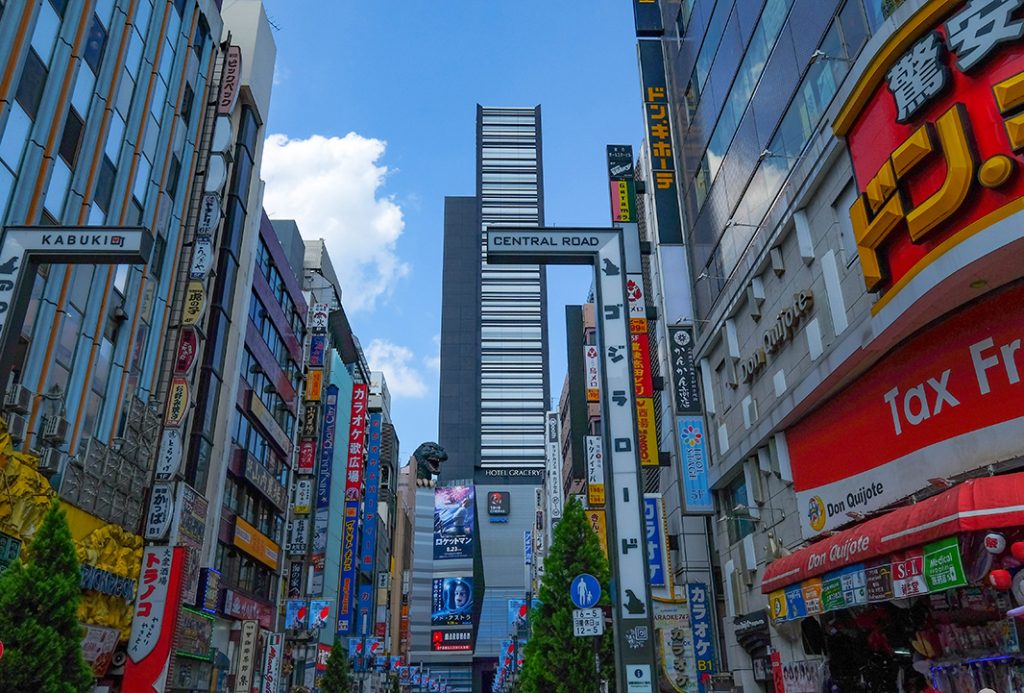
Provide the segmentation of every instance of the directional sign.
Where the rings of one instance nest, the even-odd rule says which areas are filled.
[[[152,233],[141,227],[86,226],[8,226],[3,229],[0,245],[0,382],[6,382],[8,373],[12,365],[17,336],[21,330],[30,297],[30,285],[39,264],[144,264],[148,261],[153,243]]]
[[[580,637],[599,636],[603,634],[604,630],[604,618],[602,609],[598,608],[593,608],[589,609],[573,609],[573,617],[574,637]]]
[[[573,603],[578,609],[589,609],[597,604],[601,595],[601,589],[600,584],[594,576],[584,573],[575,577],[571,583],[570,588],[570,596]]]
[[[639,252],[627,251],[622,229],[511,227],[487,228],[487,263],[492,264],[592,264],[595,274],[595,311],[597,318],[597,358],[600,368],[600,387],[611,395],[601,398],[606,486],[610,491],[606,498],[609,520],[609,554],[615,587],[612,597],[616,639],[616,667],[620,690],[653,692],[652,678],[656,663],[652,638],[653,626],[639,467],[639,446],[627,289],[627,272],[638,272]],[[627,680],[629,671],[647,672],[637,680]]]

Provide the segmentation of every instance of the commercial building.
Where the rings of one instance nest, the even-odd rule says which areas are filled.
[[[674,172],[687,258],[690,269],[695,343],[711,456],[707,476],[714,493],[714,527],[724,609],[719,623],[734,684],[746,690],[772,690],[772,678],[785,680],[786,690],[816,690],[829,681],[843,689],[890,690],[922,671],[940,691],[973,690],[979,666],[1000,685],[1019,686],[1018,635],[1005,613],[1018,602],[1010,587],[1023,578],[1011,553],[1022,523],[1015,501],[1024,449],[1018,391],[1021,273],[1015,261],[1021,242],[1017,85],[1023,68],[1017,2],[844,0],[816,3],[813,13],[788,0],[759,2],[665,2],[636,11],[650,152],[649,183],[663,170]],[[658,208],[654,219],[660,245],[671,245]],[[660,113],[669,115],[670,133],[655,128]]]
[[[489,265],[483,260],[482,231],[493,225],[533,226],[543,224],[543,182],[540,108],[497,108],[477,106],[477,194],[473,197],[446,197],[442,313],[439,442],[449,454],[438,481],[438,487],[475,486],[477,500],[491,492],[508,493],[509,513],[500,517],[487,515],[482,500],[477,501],[475,556],[434,561],[435,576],[474,577],[477,597],[473,615],[471,649],[432,656],[433,635],[455,628],[431,626],[429,614],[416,613],[431,604],[428,593],[419,599],[414,575],[411,595],[411,661],[443,661],[454,670],[447,678],[454,690],[468,690],[470,669],[473,690],[489,690],[503,640],[510,636],[509,602],[528,599],[529,577],[524,568],[526,535],[534,528],[538,504],[536,492],[545,477],[545,413],[548,408],[546,333],[546,286],[544,269],[534,265]]]

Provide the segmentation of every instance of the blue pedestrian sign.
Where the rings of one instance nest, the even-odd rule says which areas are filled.
[[[601,593],[601,588],[597,579],[593,576],[589,574],[581,574],[574,578],[570,586],[570,594],[573,604],[580,609],[587,609],[596,605],[600,599]]]

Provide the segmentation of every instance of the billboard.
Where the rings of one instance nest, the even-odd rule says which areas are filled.
[[[368,385],[358,383],[353,385],[347,453],[345,496],[345,501],[358,501],[361,497],[363,478],[364,464],[363,455],[365,447],[366,420],[368,391]]]
[[[600,398],[600,372],[597,347],[593,345],[583,346],[584,352],[585,380],[586,396],[586,402],[597,402]]]
[[[1021,355],[1012,356],[1021,337],[1020,325],[1024,322],[1024,286],[1018,285],[991,296],[931,325],[892,350],[861,377],[785,432],[804,537],[811,537],[850,522],[849,512],[867,513],[891,504],[926,486],[923,477],[954,477],[989,460],[1012,459],[1024,453],[1024,398],[1016,369]],[[835,445],[836,422],[841,420],[844,439],[870,441],[867,445]],[[830,463],[819,464],[825,454]],[[964,452],[984,449],[984,454]]]
[[[434,560],[464,558],[472,558],[474,546],[474,487],[468,486],[435,488],[434,523]]]
[[[373,570],[375,565],[377,528],[378,521],[377,512],[380,485],[381,451],[383,414],[375,413],[369,416],[367,464],[366,462],[364,510],[361,534],[360,563],[363,569]]]
[[[308,622],[309,610],[307,601],[300,599],[290,599],[286,603],[285,626],[286,630],[297,631],[305,631]]]
[[[131,632],[128,643],[124,679],[124,687],[139,690],[159,690],[163,685],[171,653],[176,614],[180,603],[186,549],[166,546],[146,546],[143,553],[138,593],[135,601]]]
[[[667,96],[663,46],[661,41],[644,40],[638,42],[647,139],[651,152],[651,164],[653,179],[648,185],[648,190],[653,192],[659,239],[662,244],[679,244],[683,242],[675,173],[674,152],[669,115],[671,107]]]
[[[587,500],[589,505],[605,505],[605,476],[603,460],[602,440],[601,436],[585,436],[585,449],[587,469]]]
[[[340,577],[338,605],[338,620],[337,631],[341,634],[348,634],[353,630],[355,607],[354,603],[357,574],[357,567],[356,549],[358,542],[358,515],[359,503],[355,501],[346,501],[341,548]]]
[[[645,531],[650,583],[653,586],[670,588],[672,571],[667,544],[667,528],[662,499],[660,494],[645,494],[644,502],[645,514]]]
[[[467,625],[472,623],[473,599],[473,577],[459,577],[434,578],[432,586],[432,599],[431,624],[440,626],[457,625]]]

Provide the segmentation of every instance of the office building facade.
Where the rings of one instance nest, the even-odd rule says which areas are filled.
[[[1017,488],[1022,460],[1019,411],[986,398],[1000,391],[1009,398],[1019,360],[999,348],[1016,338],[1021,274],[1008,259],[1020,249],[1017,102],[1004,92],[1021,74],[1018,3],[850,0],[817,4],[811,13],[799,2],[761,2],[661,2],[653,15],[637,10],[646,114],[658,113],[662,96],[671,120],[671,156],[686,239],[696,334],[693,350],[702,383],[723,610],[719,626],[734,684],[746,690],[772,690],[772,669],[788,681],[803,671],[806,684],[891,690],[919,658],[914,644],[897,635],[882,653],[871,646],[879,632],[897,632],[909,617],[943,620],[948,633],[967,628],[955,605],[977,591],[986,571],[957,572],[948,583],[936,578],[935,551],[970,557],[975,535],[1015,536],[1020,520],[993,490]],[[969,651],[947,641],[925,671],[936,688],[955,691],[974,658],[994,657],[999,680],[1021,675],[1001,640]],[[645,166],[652,181],[664,156],[649,126],[652,161]],[[665,70],[667,94],[647,90],[656,68]],[[950,506],[982,521],[968,527],[942,510]],[[992,566],[1015,575],[997,541]],[[980,589],[986,609],[999,614],[999,596]],[[836,580],[854,588],[835,597]],[[858,636],[842,634],[856,620]]]

